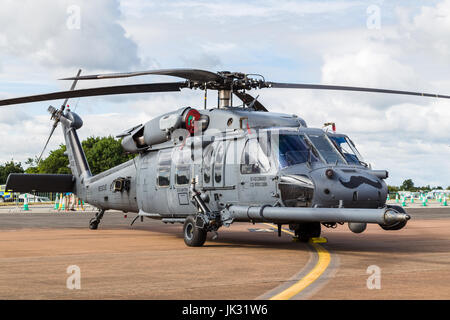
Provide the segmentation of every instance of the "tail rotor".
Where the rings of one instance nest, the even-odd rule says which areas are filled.
[[[61,109],[57,109],[52,106],[49,106],[48,110],[51,115],[51,120],[54,120],[53,125],[48,138],[41,153],[40,154],[37,161],[37,166],[39,166],[40,162],[48,144],[60,120],[60,117],[63,113],[67,105],[69,98],[66,98],[60,108]],[[82,70],[80,69],[79,69],[76,77],[71,86],[70,91],[74,90],[78,81],[78,77],[80,76]]]

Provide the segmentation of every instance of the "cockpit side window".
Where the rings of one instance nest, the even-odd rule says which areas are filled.
[[[333,141],[335,145],[341,152],[349,164],[355,164],[359,165],[362,164],[363,160],[361,156],[357,150],[356,149],[353,143],[348,137],[342,136],[330,136],[331,141]]]
[[[323,134],[307,134],[308,137],[316,148],[324,160],[328,163],[345,164],[345,160],[344,159],[330,140]]]
[[[270,154],[271,146],[270,137],[265,137],[261,138],[250,138],[246,143],[242,155],[240,169],[242,174],[252,174],[265,173],[269,172],[271,167]]]
[[[308,140],[306,140],[304,136],[300,134],[283,134],[279,135],[278,142],[278,154],[279,164],[280,168],[282,168],[298,164],[309,162],[314,162],[318,161],[318,155],[316,150],[310,144]]]

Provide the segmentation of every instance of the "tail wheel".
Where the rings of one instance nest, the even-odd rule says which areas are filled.
[[[399,230],[406,226],[407,222],[408,221],[401,221],[390,225],[380,225],[381,228],[388,231],[395,230]],[[393,205],[389,205],[386,207],[393,209],[398,212],[401,213],[405,213],[406,215],[406,211],[402,208],[404,207]]]
[[[320,222],[312,222],[310,223],[301,223],[297,225],[295,229],[295,233],[298,238],[301,242],[308,242],[310,238],[320,237],[321,231],[321,226]]]
[[[96,218],[92,218],[89,223],[89,229],[94,230],[98,229],[99,222]]]
[[[207,231],[203,228],[199,228],[196,224],[196,219],[192,216],[188,216],[185,221],[183,228],[184,242],[185,240],[186,245],[193,247],[199,247],[203,245],[205,243],[207,235]]]

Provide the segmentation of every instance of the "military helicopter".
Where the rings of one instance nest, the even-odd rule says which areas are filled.
[[[396,90],[343,86],[269,82],[262,75],[233,72],[215,72],[193,69],[167,69],[137,72],[88,75],[65,78],[73,81],[71,89],[66,91],[2,100],[0,106],[66,98],[60,108],[48,107],[54,125],[40,157],[59,122],[62,126],[72,175],[38,174],[12,174],[8,177],[7,190],[21,191],[74,192],[77,196],[99,209],[89,224],[90,229],[97,229],[105,211],[111,209],[137,213],[136,219],[146,217],[160,220],[165,223],[183,223],[184,242],[189,246],[203,246],[209,232],[216,233],[223,226],[229,227],[233,222],[269,222],[278,226],[278,236],[282,225],[288,225],[302,242],[321,235],[321,226],[332,228],[347,222],[351,231],[358,233],[365,231],[367,223],[379,224],[384,230],[399,230],[405,226],[410,217],[402,207],[386,205],[387,186],[384,181],[388,176],[387,170],[373,170],[363,159],[353,142],[347,135],[320,128],[309,128],[304,119],[294,115],[269,112],[258,99],[249,94],[250,90],[274,88],[338,90],[411,95],[449,99],[450,96]],[[183,107],[126,130],[118,136],[125,152],[137,155],[133,159],[93,177],[77,134],[83,123],[81,117],[66,107],[68,98],[122,94],[163,92],[176,92],[182,89],[198,89],[204,91],[204,108]],[[132,77],[145,75],[162,75],[183,78],[185,81],[100,87],[74,90],[78,81]],[[218,90],[217,107],[208,109],[206,103],[208,90]],[[233,95],[242,101],[242,105],[233,106]]]

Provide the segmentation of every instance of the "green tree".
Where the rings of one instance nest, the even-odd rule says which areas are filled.
[[[400,187],[401,190],[408,191],[413,191],[415,190],[413,181],[411,180],[413,179],[408,179],[404,181]]]
[[[69,164],[68,157],[64,155],[66,149],[66,145],[61,145],[58,149],[51,151],[48,157],[41,161],[38,167],[38,173],[66,174],[70,174],[71,170],[68,167]]]
[[[34,173],[39,173],[36,165],[37,159],[29,158],[25,161],[25,165],[29,166],[28,167],[25,171],[25,173],[36,174]]]
[[[399,191],[399,187],[393,186],[388,185],[388,192],[391,193],[395,193]]]
[[[91,170],[94,175],[118,165],[128,160],[133,158],[133,155],[128,155],[124,153],[120,142],[111,136],[106,137],[88,137],[86,140],[82,141],[82,146]],[[39,165],[30,166],[26,171],[28,173],[43,173],[66,174],[71,173],[71,171],[68,167],[69,164],[68,157],[64,155],[66,149],[66,145],[61,145],[58,149],[51,151],[48,157],[42,160]],[[27,163],[35,164],[34,160],[28,158]]]
[[[0,165],[0,184],[5,184],[8,176],[11,173],[23,173],[24,171],[20,162],[16,163],[12,160],[8,162],[7,161],[4,165]]]
[[[94,175],[109,169],[118,165],[133,158],[135,155],[129,155],[125,154],[121,145],[120,141],[115,139],[111,136],[101,138],[99,137],[91,137],[87,139],[83,142],[83,146],[91,171]]]

